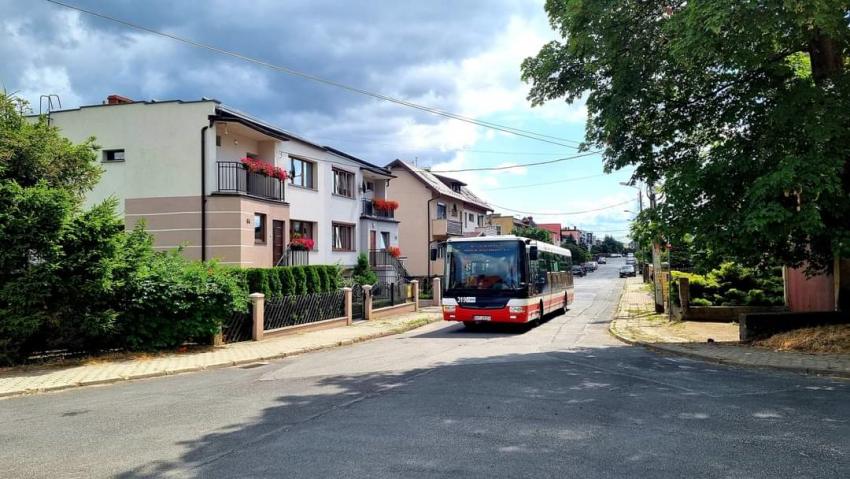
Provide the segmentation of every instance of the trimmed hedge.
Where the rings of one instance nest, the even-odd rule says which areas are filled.
[[[245,287],[250,293],[261,292],[268,298],[274,300],[289,296],[333,291],[337,289],[341,283],[340,270],[336,265],[310,265],[306,266],[277,267],[269,268],[246,268],[239,276]]]
[[[781,306],[784,302],[784,290],[781,271],[777,269],[762,271],[744,267],[734,263],[728,262],[704,275],[676,271],[672,271],[672,276],[674,280],[671,285],[671,291],[673,302],[679,306],[678,289],[678,278],[685,277],[689,280],[690,301],[692,306]]]

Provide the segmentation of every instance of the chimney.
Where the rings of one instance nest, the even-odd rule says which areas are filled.
[[[115,94],[107,96],[107,104],[109,105],[126,104],[133,103],[133,100],[123,96]]]

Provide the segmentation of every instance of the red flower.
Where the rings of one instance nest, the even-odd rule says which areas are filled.
[[[396,210],[399,206],[398,202],[393,200],[387,200],[377,199],[373,200],[373,204],[374,208],[380,211],[385,211],[387,212]]]
[[[296,237],[291,240],[290,244],[290,248],[296,250],[313,250],[315,245],[314,240],[310,238]]]
[[[400,248],[396,246],[390,246],[386,249],[389,254],[389,255],[395,258],[398,258],[401,254]]]
[[[285,181],[288,177],[287,171],[271,164],[258,159],[248,158],[247,157],[240,160],[247,170],[252,173],[256,173],[265,176],[278,179],[281,181]]]

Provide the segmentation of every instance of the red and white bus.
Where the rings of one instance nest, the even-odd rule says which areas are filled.
[[[461,321],[468,326],[486,322],[526,323],[537,319],[550,312],[565,311],[574,298],[571,254],[569,250],[538,241],[511,235],[450,239],[447,242],[442,308],[444,321]]]

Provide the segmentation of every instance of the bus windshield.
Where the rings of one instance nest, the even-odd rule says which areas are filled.
[[[468,242],[452,242],[447,245],[447,289],[502,290],[515,290],[520,288],[521,280],[520,243],[504,241],[472,241]]]

